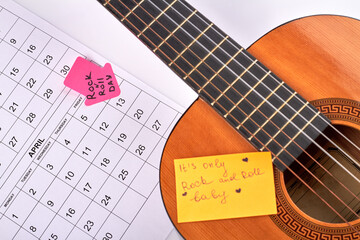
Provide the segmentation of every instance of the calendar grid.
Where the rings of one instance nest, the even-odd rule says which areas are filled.
[[[63,102],[65,98],[64,98],[62,102]],[[3,186],[0,187],[0,188],[1,189]],[[31,164],[30,162],[29,167]],[[14,188],[16,187],[15,185]],[[4,204],[3,202],[2,204]],[[16,167],[15,166],[15,168],[16,168]],[[20,182],[20,179],[19,180]],[[12,189],[12,191],[13,191],[13,190]],[[4,213],[5,215],[5,212]]]
[[[82,217],[85,213],[92,202],[94,202],[94,199],[91,199],[90,205],[89,203],[88,206],[81,216],[79,217],[78,221],[74,224],[74,228],[71,231],[67,237],[67,239],[75,227],[77,227],[78,223],[81,219]],[[129,111],[131,107],[139,96],[141,94],[139,93],[136,98],[135,100],[126,112],[125,114]],[[111,172],[107,177],[103,184],[105,184],[105,183],[108,178],[112,177]],[[112,214],[112,211],[105,208],[105,209],[109,211],[107,218]],[[134,141],[136,137],[137,137],[140,132],[140,130],[135,137],[133,141]],[[92,164],[92,162],[91,162],[88,168],[89,169]],[[101,187],[95,195],[96,196],[99,192]],[[89,129],[92,128],[93,124],[92,124]],[[96,232],[94,236],[91,237],[95,237],[97,233]],[[131,184],[131,182],[128,187],[129,189]],[[107,101],[106,106],[108,105],[108,102]],[[103,111],[105,107],[101,110]],[[82,177],[86,174],[84,173]],[[78,184],[81,182],[79,181],[77,184]],[[116,168],[116,165],[115,167],[113,170]],[[76,187],[75,185],[74,190]],[[100,231],[100,227],[99,230],[97,231]],[[95,119],[94,123],[96,121]],[[85,133],[84,137],[86,135]],[[99,153],[101,151],[100,149]],[[120,201],[121,197],[119,200]],[[126,222],[125,219],[124,221]],[[142,127],[144,127],[143,125]],[[109,140],[108,138],[107,140]],[[126,150],[128,150],[127,148]],[[120,122],[119,123],[120,125]]]
[[[175,125],[180,113],[173,105],[160,100],[154,95],[126,78],[115,75],[119,82],[121,93],[119,97],[88,107],[83,106],[85,98],[64,87],[62,83],[76,57],[84,56],[63,41],[42,30],[28,21],[6,9],[7,13],[14,14],[4,26],[10,28],[0,40],[0,49],[13,48],[10,52],[6,64],[1,71],[3,78],[9,82],[8,95],[3,102],[0,93],[0,111],[5,110],[14,120],[1,138],[1,143],[17,155],[12,159],[20,159],[16,164],[10,163],[3,173],[10,172],[2,187],[24,158],[29,160],[23,168],[23,173],[19,176],[4,201],[6,205],[0,212],[0,220],[5,219],[13,224],[12,230],[15,238],[28,234],[36,238],[46,238],[50,235],[66,239],[83,234],[92,239],[102,238],[110,235],[116,239],[120,239],[125,236],[150,197],[159,186],[159,169],[157,162],[162,149],[171,128]],[[32,129],[30,133],[26,133],[20,149],[13,149],[5,144],[4,140],[21,125],[18,121]],[[5,109],[9,101],[13,99],[25,92],[21,108],[15,113]],[[29,140],[41,140],[40,148],[28,156],[31,146],[26,144],[28,150],[22,149]],[[20,63],[20,75],[15,77],[8,73],[10,64]],[[60,221],[64,225],[64,231],[55,228]],[[41,113],[33,112],[35,103],[39,106]],[[40,124],[42,127],[34,137],[34,132]],[[37,119],[33,122],[25,118],[32,116]],[[5,8],[0,7],[0,18]],[[18,156],[18,152],[24,152],[22,156]],[[20,205],[25,209],[20,212]],[[10,165],[15,168],[9,170]],[[57,114],[60,108],[62,113]],[[0,115],[0,128],[2,123]]]

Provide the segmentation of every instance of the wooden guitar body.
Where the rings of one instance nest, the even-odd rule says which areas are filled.
[[[259,40],[248,49],[252,54],[295,90],[312,103],[321,111],[350,138],[359,144],[360,140],[360,81],[360,24],[358,20],[337,16],[315,16],[297,20],[284,25],[272,31]],[[275,169],[275,176],[278,211],[278,215],[188,223],[177,223],[175,183],[173,159],[180,158],[235,153],[250,152],[255,151],[254,147],[238,133],[217,113],[206,103],[202,100],[197,100],[179,122],[167,142],[161,163],[160,176],[162,194],[165,206],[172,221],[184,238],[189,239],[326,239],[360,239],[359,233],[354,230],[360,231],[360,219],[349,221],[353,228],[344,223],[327,223],[315,219],[309,216],[293,203],[287,192],[284,181],[284,174]]]

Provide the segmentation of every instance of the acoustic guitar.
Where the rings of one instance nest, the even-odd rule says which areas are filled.
[[[356,239],[360,239],[360,101],[360,21],[340,16],[316,16],[295,20],[271,31],[246,50],[238,44],[184,0],[98,0],[167,65],[199,94],[199,98],[184,115],[173,131],[166,145],[161,162],[160,176],[161,190],[165,206],[174,225],[185,239]],[[248,152],[254,151],[270,151],[273,157],[277,206],[277,215],[177,224],[175,182],[173,160],[177,158]]]

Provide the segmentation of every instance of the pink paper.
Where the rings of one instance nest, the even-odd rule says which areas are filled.
[[[100,67],[93,63],[81,57],[78,57],[73,65],[64,82],[66,86],[76,91],[85,96],[86,96],[85,105],[88,106],[110,99],[116,97],[120,95],[120,89],[110,64],[106,63],[104,67]]]

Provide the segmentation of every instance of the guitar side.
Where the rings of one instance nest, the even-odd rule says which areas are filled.
[[[340,109],[343,104],[345,110],[351,108],[346,105],[349,98],[353,103],[351,112],[340,111],[331,118],[331,110],[328,116],[334,124],[345,125],[360,130],[360,69],[360,21],[353,19],[336,16],[316,16],[301,19],[291,22],[274,30],[256,42],[248,51],[252,54],[307,100],[312,101],[319,99],[326,99],[322,102],[339,102]],[[326,229],[338,229],[342,235],[340,239],[360,239],[358,235],[345,224],[330,224],[321,222],[310,217],[305,214],[293,204],[286,192],[281,179],[283,174],[276,171],[278,205],[281,198],[288,204],[281,205],[286,213],[295,212],[297,216],[289,214],[288,218],[302,217],[306,223],[299,223],[299,228],[303,227],[307,231],[303,237],[296,227],[292,229],[286,223],[282,225],[276,218],[282,216],[270,216],[177,224],[174,168],[173,159],[180,158],[256,151],[253,147],[240,135],[217,113],[206,103],[202,100],[197,100],[180,121],[169,138],[164,151],[160,172],[161,189],[165,206],[175,226],[186,239],[285,239],[289,238],[302,239],[309,239],[305,235],[311,233],[317,240],[317,234],[326,234]],[[354,220],[353,224],[359,229],[360,220]],[[327,109],[319,103],[317,107],[321,110]],[[359,134],[355,132],[353,138],[359,140]],[[323,227],[320,231],[317,226]]]

